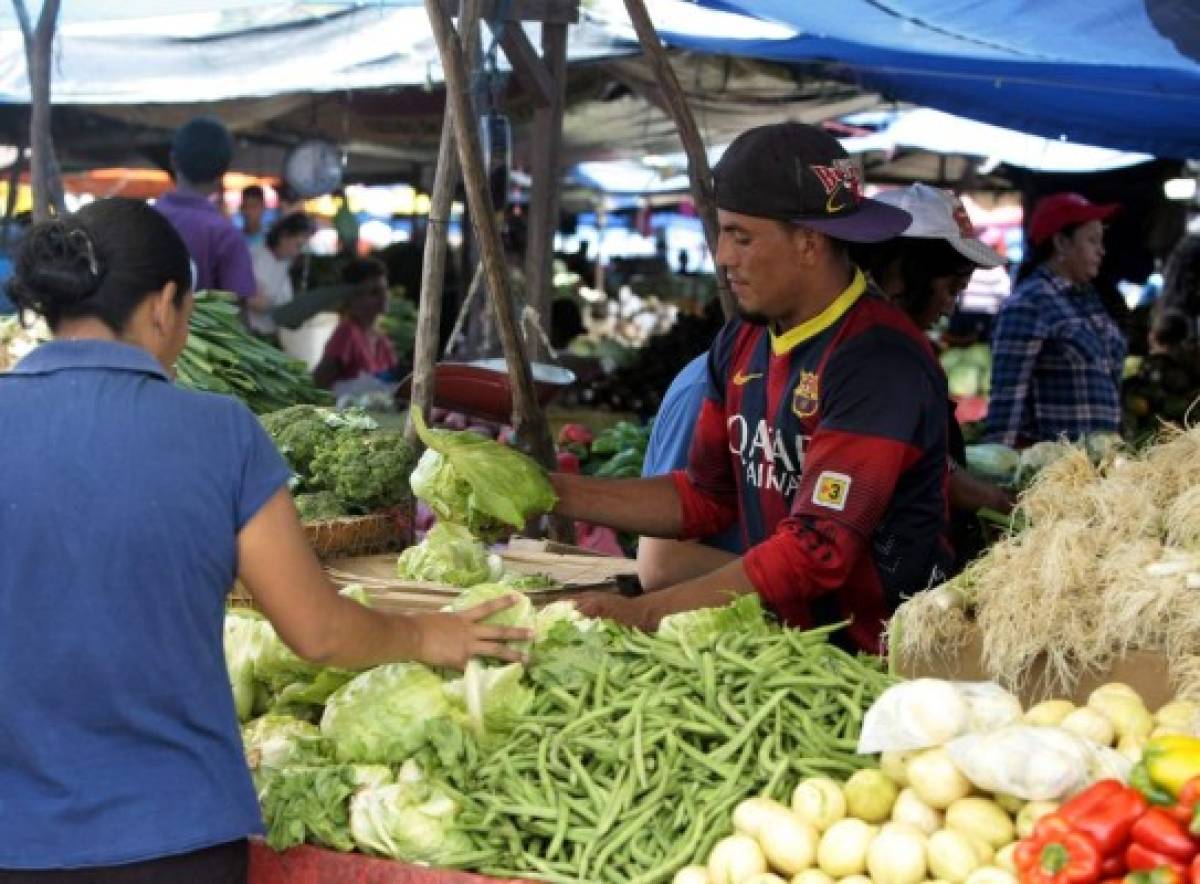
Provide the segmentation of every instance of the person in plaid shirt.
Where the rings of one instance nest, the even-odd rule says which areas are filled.
[[[987,418],[987,440],[1018,447],[1063,437],[1074,440],[1096,432],[1118,432],[1121,418],[1119,392],[1127,343],[1092,286],[1104,255],[1102,221],[1117,211],[1118,205],[1094,205],[1078,194],[1062,193],[1043,198],[1034,209],[1028,237],[1032,250],[1018,273],[1016,289],[1001,307],[992,341],[993,364],[992,391]]]

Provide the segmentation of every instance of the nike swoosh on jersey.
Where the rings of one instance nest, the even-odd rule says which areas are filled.
[[[742,386],[749,382],[749,381],[762,378],[762,373],[743,374],[739,372],[734,375],[732,381],[735,386]]]

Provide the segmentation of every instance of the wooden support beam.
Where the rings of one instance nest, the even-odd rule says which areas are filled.
[[[532,181],[528,210],[528,232],[525,265],[526,284],[529,300],[546,329],[550,329],[550,312],[553,293],[553,239],[558,226],[561,168],[562,127],[564,111],[567,57],[567,25],[545,24],[542,28],[543,61],[553,86],[550,104],[535,110],[531,145],[530,170]],[[530,341],[531,351],[544,356],[544,347],[540,341]]]
[[[472,115],[466,66],[462,46],[452,23],[439,0],[424,0],[445,73],[447,102],[452,114],[458,153],[473,224],[478,237],[488,292],[499,331],[514,401],[513,423],[519,445],[548,469],[554,469],[556,464],[553,442],[534,387],[532,373],[521,336],[494,208],[491,200],[477,126]]]
[[[508,0],[506,8],[504,0],[482,0],[481,14],[484,20],[489,21],[495,19],[499,10],[506,9],[505,21],[536,21],[559,24],[574,24],[578,22],[579,14],[579,0]],[[445,14],[451,17],[461,17],[461,0],[440,0]]]
[[[546,108],[553,104],[556,90],[561,89],[561,85],[549,71],[523,29],[518,23],[512,23],[504,28],[500,43],[513,68],[514,75],[524,91],[529,95],[537,108]],[[543,28],[543,35],[550,29],[561,29],[565,33],[566,25],[558,24],[545,24]]]
[[[53,39],[61,0],[45,0],[35,28],[32,23],[23,0],[12,0],[23,35],[31,97],[30,130],[31,160],[31,182],[33,194],[33,221],[38,222],[48,219],[54,214],[65,214],[62,184],[51,135],[51,72]]]
[[[679,132],[683,148],[688,158],[688,170],[691,192],[704,227],[707,245],[714,259],[717,253],[718,237],[717,215],[711,173],[704,144],[684,94],[647,10],[643,0],[624,0],[626,9],[636,32],[643,51],[655,75],[668,111]],[[719,267],[717,274],[718,292],[725,316],[731,318],[736,310],[736,304]]]
[[[412,391],[412,403],[421,409],[427,420],[431,420],[434,394],[434,374],[437,361],[450,221],[454,193],[460,178],[460,168],[454,141],[453,108],[448,100],[445,109],[425,238],[415,343]],[[467,46],[477,41],[479,27],[478,2],[469,3],[460,24]],[[413,422],[409,420],[406,426],[406,437],[415,445],[420,445]]]

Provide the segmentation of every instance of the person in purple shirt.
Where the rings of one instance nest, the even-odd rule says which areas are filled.
[[[200,116],[188,122],[174,134],[170,155],[177,187],[158,200],[155,207],[165,216],[185,242],[192,260],[196,290],[217,289],[231,292],[244,300],[255,295],[257,288],[249,249],[241,233],[218,209],[212,198],[220,189],[221,180],[232,160],[233,142],[228,130],[218,119]]]

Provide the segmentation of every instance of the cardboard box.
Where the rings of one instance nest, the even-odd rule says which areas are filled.
[[[1116,682],[1126,683],[1137,691],[1151,712],[1175,698],[1169,682],[1167,657],[1158,652],[1134,651],[1119,659],[1106,671],[1086,674],[1080,678],[1074,691],[1065,698],[1082,705],[1094,689],[1105,683]],[[991,681],[982,664],[982,636],[971,626],[967,639],[956,654],[951,654],[927,661],[914,661],[901,656],[897,662],[898,671],[905,678],[930,677],[958,681]],[[1038,659],[1033,665],[1025,688],[1018,693],[1024,707],[1061,695],[1048,692],[1041,687],[1045,668],[1045,659]]]

